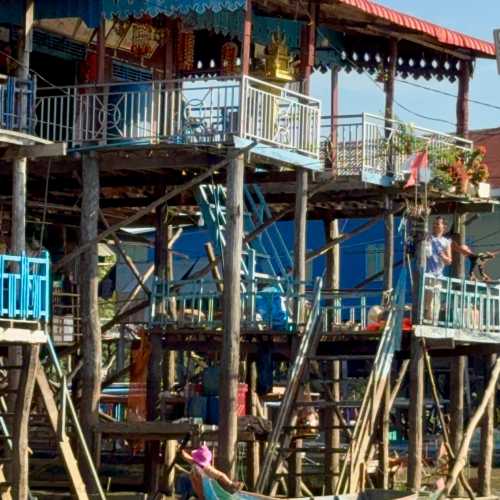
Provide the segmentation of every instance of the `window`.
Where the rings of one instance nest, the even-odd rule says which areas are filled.
[[[370,244],[366,246],[366,278],[370,277],[379,272],[383,271],[384,265],[384,244]],[[383,275],[380,275],[376,280],[383,280]]]

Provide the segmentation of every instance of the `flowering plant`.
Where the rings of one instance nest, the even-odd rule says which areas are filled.
[[[481,182],[486,182],[489,177],[489,170],[487,164],[484,162],[487,150],[485,146],[479,146],[470,152],[463,153],[463,162],[465,170],[471,182],[476,186]]]

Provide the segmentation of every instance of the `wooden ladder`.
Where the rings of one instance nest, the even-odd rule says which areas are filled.
[[[302,337],[292,366],[289,373],[286,389],[270,436],[267,442],[267,446],[264,454],[263,465],[256,483],[256,491],[262,493],[267,489],[272,471],[276,471],[280,469],[283,458],[283,451],[290,448],[292,433],[288,430],[294,420],[295,410],[295,404],[306,369],[308,360],[316,350],[323,331],[323,317],[320,306],[321,290],[321,279],[316,284],[313,304],[306,324],[305,331]]]
[[[314,322],[309,322],[304,335],[301,340],[298,352],[292,366],[283,398],[265,451],[263,463],[256,487],[257,492],[273,495],[277,494],[278,480],[270,481],[272,475],[280,477],[284,458],[296,453],[317,452],[317,448],[293,447],[294,432],[298,438],[300,427],[295,424],[297,409],[307,406],[320,410],[331,406],[338,417],[339,427],[347,438],[348,444],[335,449],[321,448],[319,452],[343,455],[343,463],[335,494],[357,492],[364,490],[364,481],[373,450],[372,446],[379,413],[382,406],[383,397],[394,356],[400,345],[405,285],[406,277],[402,273],[392,302],[389,306],[389,315],[379,341],[376,353],[372,355],[357,355],[353,353],[349,355],[349,360],[364,359],[372,359],[373,363],[363,399],[359,401],[335,400],[331,387],[332,381],[321,378],[315,382],[321,385],[323,399],[312,401],[300,401],[301,387],[310,383],[308,366],[309,362],[332,362],[346,357],[337,355],[318,355],[317,350],[323,331],[323,315],[319,314]],[[345,421],[342,408],[359,407],[358,417],[353,428]]]

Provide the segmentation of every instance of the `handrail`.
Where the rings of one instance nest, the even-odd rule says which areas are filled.
[[[482,282],[464,279],[448,277],[438,277],[426,272],[422,277],[419,318],[419,324],[450,328],[461,328],[484,332],[500,333],[500,285],[495,283]]]
[[[106,500],[106,496],[99,479],[98,473],[94,463],[79,421],[77,413],[72,400],[71,395],[67,387],[66,378],[61,366],[53,343],[50,335],[47,335],[47,345],[51,360],[55,368],[56,374],[59,380],[63,397],[63,401],[62,405],[69,410],[69,414],[77,433],[78,441],[92,476],[98,495],[101,500]],[[65,426],[61,424],[60,430],[64,432]],[[64,415],[67,412],[63,411]]]

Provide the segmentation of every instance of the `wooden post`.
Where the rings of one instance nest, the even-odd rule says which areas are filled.
[[[80,409],[80,415],[82,427],[87,443],[94,457],[98,458],[99,452],[99,445],[98,440],[94,438],[93,428],[98,422],[98,410],[101,387],[101,369],[102,357],[101,334],[98,303],[98,246],[95,242],[81,255],[80,266],[80,302],[82,335],[81,340],[81,348],[83,363],[80,376],[82,385]],[[94,239],[98,233],[99,203],[100,191],[98,162],[93,153],[89,153],[82,156],[82,197],[80,239],[82,245]],[[90,493],[94,491],[95,487],[89,473],[84,473]]]
[[[462,441],[464,422],[464,404],[465,372],[467,364],[467,360],[466,356],[459,356],[451,358],[450,365],[450,436],[451,446],[456,457]],[[452,265],[452,275],[457,278],[464,278],[465,274],[465,260],[463,255],[453,250],[452,255],[453,260]],[[465,242],[465,227],[464,220],[465,216],[461,215],[456,215],[454,219],[455,234],[453,236],[454,242],[458,245],[463,245]],[[457,483],[454,490],[454,496],[464,496],[464,490],[461,483]]]
[[[471,66],[469,61],[461,61],[460,64],[461,64],[458,82],[458,89],[456,113],[457,117],[457,135],[461,137],[467,138],[469,130],[469,105],[468,105],[470,81],[471,75]]]
[[[493,464],[494,440],[494,427],[496,400],[496,390],[487,405],[481,424],[480,455],[478,467],[478,494],[483,497],[488,497],[492,495],[491,480]],[[492,354],[487,356],[485,360],[487,369],[485,371],[490,375],[497,360],[497,354]],[[485,376],[485,388],[487,378]]]
[[[327,407],[324,412],[325,440],[325,449],[340,449],[340,421],[336,412],[333,407]],[[336,245],[327,253],[326,260],[326,288],[329,290],[338,290],[340,287],[340,245]],[[334,495],[340,471],[340,458],[338,453],[334,452],[328,452],[325,456],[325,495]],[[341,401],[341,388],[340,384],[341,372],[341,362],[337,360],[328,362],[328,378],[332,385],[332,399],[336,402]],[[326,240],[331,241],[339,236],[338,224],[338,220],[328,221],[324,220]],[[334,301],[330,301],[329,307],[334,305]],[[335,320],[335,314],[332,314],[332,319]]]
[[[218,461],[220,469],[230,476],[234,476],[236,470],[237,424],[237,398],[240,355],[241,285],[241,265],[243,234],[243,193],[245,157],[241,155],[231,162],[227,172],[226,239],[226,245],[224,249],[224,300],[223,323],[224,327],[220,385],[220,415],[218,445]]]
[[[293,273],[295,284],[295,289],[298,296],[295,304],[294,319],[298,329],[303,322],[303,296],[305,292],[306,270],[306,244],[307,222],[307,209],[308,171],[304,168],[297,168],[296,177],[295,212],[294,245],[293,264],[294,266]]]
[[[163,491],[169,496],[175,496],[175,467],[169,467],[176,459],[176,440],[167,440],[164,444],[164,452]],[[165,391],[172,391],[175,382],[176,372],[176,352],[171,350],[166,350],[163,355],[163,387]],[[172,245],[166,244],[166,268],[165,273],[169,282],[173,281],[174,277],[174,266]],[[167,312],[173,320],[177,317],[176,305],[173,300],[167,307]],[[173,226],[168,224],[167,231],[167,242],[172,241],[174,236]]]
[[[392,37],[389,41],[389,61],[386,75],[385,86],[385,92],[386,96],[385,107],[386,131],[386,137],[390,133],[390,129],[392,126],[392,121],[394,118],[394,111],[395,81],[397,67],[398,51],[398,41]]]
[[[29,430],[29,424],[30,412],[35,383],[35,378],[39,364],[40,345],[22,345],[22,369],[20,375],[18,391],[16,395],[14,432],[12,442],[13,446],[12,467],[12,488],[13,498],[18,499],[28,499],[29,483],[28,440]]]
[[[106,79],[105,69],[106,67],[106,32],[105,17],[101,15],[100,23],[97,32],[97,79],[98,83],[103,83]]]
[[[245,9],[245,13],[243,29],[243,38],[241,51],[242,53],[241,57],[242,75],[249,75],[250,67],[251,38],[252,30],[252,0],[246,0]]]
[[[260,446],[259,441],[255,440],[247,443],[247,485],[250,491],[254,491],[256,484],[260,472]],[[248,400],[249,414],[253,416],[258,416],[257,401],[257,368],[255,359],[248,358],[247,363],[247,373],[248,395]]]
[[[26,208],[27,158],[21,158],[13,160],[12,171],[12,208],[10,252],[15,255],[19,255],[25,251],[26,239]],[[24,0],[24,25],[18,41],[17,58],[19,62],[16,72],[17,77],[24,80],[29,78],[30,54],[30,39],[32,35],[35,0]],[[22,348],[18,346],[13,346],[8,349],[9,365],[22,365]],[[9,370],[8,379],[9,388],[14,390],[19,388],[20,374],[19,370]],[[16,397],[14,393],[7,398],[10,411],[14,410],[16,403]],[[27,103],[22,102],[20,110],[27,108]],[[21,115],[19,120],[24,120]]]
[[[148,371],[146,387],[147,394],[146,397],[147,421],[155,421],[159,414],[158,409],[158,398],[162,388],[162,377],[164,357],[161,335],[151,332],[150,334],[151,352],[148,364]],[[166,280],[166,265],[167,259],[166,246],[166,237],[167,239],[165,220],[166,213],[165,204],[156,208],[155,256],[155,275],[160,280]],[[160,441],[152,441],[146,444],[144,475],[145,488],[151,494],[155,494],[158,490],[160,486]],[[163,301],[157,305],[160,313],[167,314],[167,309]]]
[[[421,340],[412,335],[411,344],[410,382],[409,425],[409,447],[407,487],[417,492],[421,489],[422,477],[423,437],[424,384],[424,352]],[[413,323],[417,325],[420,319],[421,289],[421,277],[425,270],[426,265],[425,242],[425,237],[428,231],[428,221],[426,216],[423,221],[418,219],[415,222],[415,236],[417,245],[416,266],[413,293]]]
[[[387,489],[389,485],[389,443],[390,421],[390,382],[391,376],[389,372],[386,387],[383,394],[383,398],[380,416],[380,439],[379,452],[380,476],[380,488]],[[386,304],[389,302],[393,287],[394,251],[394,214],[388,213],[384,218],[384,300]],[[388,196],[385,197],[385,207],[389,212],[392,208],[392,202]]]

